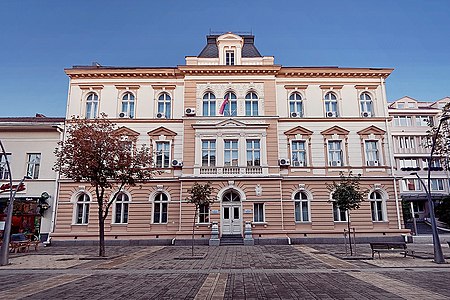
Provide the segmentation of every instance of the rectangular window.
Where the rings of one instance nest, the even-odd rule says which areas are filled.
[[[418,179],[403,179],[403,190],[406,191],[420,191],[421,189],[420,183]]]
[[[209,166],[211,167],[216,166],[216,141],[214,140],[202,140],[202,166]]]
[[[341,141],[328,141],[328,156],[329,166],[343,166],[343,155],[341,145]]]
[[[444,186],[443,179],[431,179],[431,191],[442,191],[444,190]]]
[[[224,143],[224,166],[238,166],[238,141],[236,140],[225,140]]]
[[[420,213],[424,212],[424,202],[420,201],[421,202],[415,201],[411,203],[413,203],[413,211],[416,213]]]
[[[383,214],[382,201],[371,201],[371,205],[372,221],[376,222],[383,221]]]
[[[409,159],[399,159],[399,167],[402,168],[417,168],[417,160],[415,159],[411,159],[407,158]]]
[[[225,52],[226,58],[226,65],[235,65],[235,52],[233,51],[227,51]]]
[[[345,210],[341,210],[335,202],[333,202],[333,211],[334,221],[337,222],[342,222],[347,221],[347,211]]]
[[[427,127],[431,125],[432,127],[433,125],[433,117],[431,116],[415,116],[416,126],[422,126]]]
[[[156,141],[156,167],[159,168],[166,168],[170,167],[170,142],[162,142],[158,141],[157,143]]]
[[[398,138],[399,148],[402,149],[414,149],[415,147],[415,138],[412,136],[402,136]]]
[[[308,222],[309,220],[308,201],[306,200],[303,200],[299,201],[295,201],[295,221],[298,222]]]
[[[246,144],[247,148],[247,166],[260,166],[260,140],[247,140]]]
[[[254,222],[265,222],[264,215],[264,204],[262,203],[254,203]]]
[[[209,205],[201,205],[199,206],[198,217],[198,223],[209,223]]]
[[[412,126],[412,121],[410,116],[394,116],[394,126],[399,127],[407,127]]]
[[[431,162],[431,168],[436,168],[440,169],[442,168],[441,161],[438,159],[433,159]],[[422,160],[424,169],[428,169],[428,159],[424,159]]]
[[[306,162],[306,150],[305,141],[296,141],[296,140],[291,142],[291,155],[292,165],[295,167],[303,167],[307,165]]]
[[[366,160],[367,166],[379,166],[379,155],[377,141],[365,141]]]
[[[41,158],[41,154],[39,153],[31,153],[27,155],[28,159],[27,160],[27,176],[28,176],[33,179],[38,179],[39,175],[40,163]]]
[[[245,110],[246,116],[258,116],[258,101],[257,99],[255,100],[246,100],[245,103]]]
[[[2,154],[0,154],[0,179],[9,179],[9,174],[6,162],[7,155],[11,155],[7,153],[6,156]]]

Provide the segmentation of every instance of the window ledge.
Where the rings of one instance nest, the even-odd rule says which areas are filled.
[[[296,224],[310,224],[313,222],[309,221],[295,221]]]
[[[346,221],[334,221],[334,223],[342,224],[346,224],[348,222]]]
[[[86,226],[90,224],[88,223],[80,224],[76,223],[73,223],[72,226]]]
[[[268,223],[266,222],[252,222],[252,225],[268,225]]]
[[[123,225],[127,226],[129,224],[127,223],[111,223],[112,226],[125,226]]]
[[[197,223],[196,221],[195,226],[208,226],[208,227],[212,224],[210,223]]]
[[[151,225],[166,225],[169,223],[167,222],[163,223],[151,223]]]

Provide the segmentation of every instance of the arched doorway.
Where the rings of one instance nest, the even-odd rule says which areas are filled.
[[[222,214],[221,227],[222,235],[242,235],[242,221],[241,204],[241,200],[240,196],[237,192],[233,190],[229,190],[223,194],[222,199]]]

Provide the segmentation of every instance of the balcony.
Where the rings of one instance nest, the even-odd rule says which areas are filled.
[[[236,177],[243,176],[241,177],[256,176],[263,176],[268,175],[268,167],[254,166],[250,166],[242,167],[236,166],[216,167],[202,166],[194,169],[194,174],[198,176],[204,176],[217,175],[226,177],[230,176],[231,177]]]

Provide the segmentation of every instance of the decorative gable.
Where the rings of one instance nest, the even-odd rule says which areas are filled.
[[[336,125],[332,127],[325,130],[320,133],[325,136],[326,135],[348,135],[349,133],[349,131],[339,126]]]
[[[177,133],[162,126],[146,133],[153,139],[154,139],[161,136],[166,136],[173,137],[177,135]]]
[[[360,135],[372,135],[370,134],[377,135],[384,135],[385,133],[385,131],[373,125],[370,126],[357,132],[359,136]]]
[[[313,134],[313,132],[301,126],[298,126],[296,127],[284,132],[284,133],[287,137],[291,139],[297,136],[309,136]]]
[[[124,126],[123,126],[114,131],[114,134],[121,136],[134,137],[136,137],[140,135],[139,132],[133,130]]]
[[[244,123],[236,120],[230,119],[226,120],[225,120],[216,124],[216,127],[244,127],[247,125]]]

